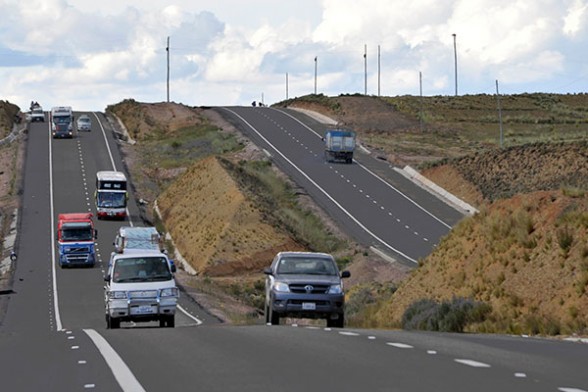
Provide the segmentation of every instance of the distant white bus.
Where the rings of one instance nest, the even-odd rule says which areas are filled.
[[[128,197],[127,188],[127,180],[124,173],[116,171],[99,171],[96,175],[96,186],[95,199],[98,219],[107,218],[112,218],[125,219],[127,212],[127,201]]]

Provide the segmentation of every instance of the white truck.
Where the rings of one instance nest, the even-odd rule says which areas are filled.
[[[122,253],[126,250],[134,249],[151,250],[164,252],[163,242],[160,234],[155,227],[141,227],[121,226],[118,231],[113,244],[117,253]]]
[[[36,121],[44,122],[45,118],[44,112],[42,107],[37,103],[34,103],[31,107],[31,122],[38,122]]]
[[[105,279],[105,313],[107,328],[113,329],[120,328],[120,323],[129,321],[138,322],[159,321],[159,327],[174,327],[176,306],[179,296],[179,290],[176,285],[173,274],[176,270],[173,262],[168,259],[167,255],[158,249],[130,249],[124,247],[111,254],[108,270]]]

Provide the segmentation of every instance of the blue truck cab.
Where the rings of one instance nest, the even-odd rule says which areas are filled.
[[[57,237],[59,252],[59,265],[62,267],[82,266],[93,267],[96,261],[95,248],[95,240],[97,237],[97,232],[94,228],[92,217],[93,213],[66,213],[58,215],[58,224]]]

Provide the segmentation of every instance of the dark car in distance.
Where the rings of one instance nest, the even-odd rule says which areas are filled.
[[[281,318],[286,317],[320,319],[326,319],[327,327],[343,328],[344,324],[344,308],[345,296],[342,279],[350,277],[350,271],[340,272],[332,255],[324,253],[306,252],[281,252],[276,255],[269,268],[263,269],[266,275],[265,290],[265,312],[266,324],[278,325]]]

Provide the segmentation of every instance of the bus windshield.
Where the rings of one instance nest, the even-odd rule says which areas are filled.
[[[105,208],[122,208],[126,207],[126,197],[125,193],[121,192],[98,192],[97,197],[97,206]]]

